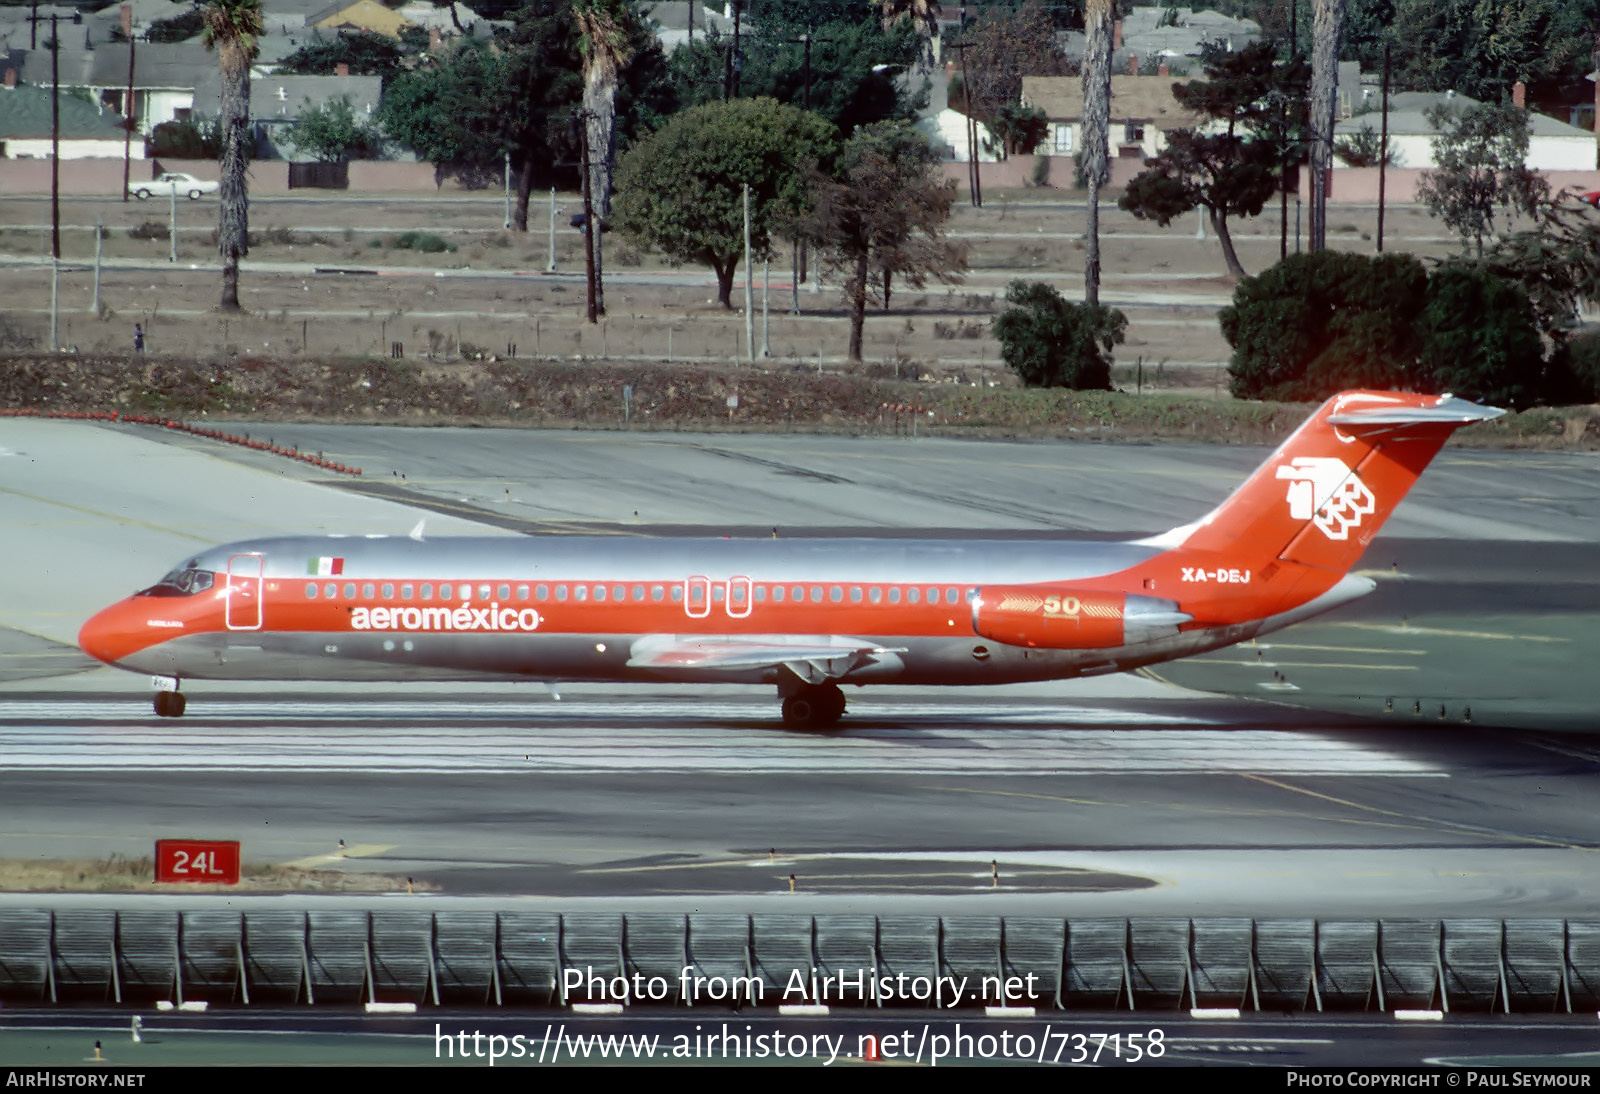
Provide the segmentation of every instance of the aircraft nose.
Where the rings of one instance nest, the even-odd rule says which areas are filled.
[[[80,630],[78,640],[80,648],[92,657],[109,664],[114,664],[146,643],[141,632],[149,628],[141,627],[136,631],[128,603],[120,603],[101,611],[87,621]]]

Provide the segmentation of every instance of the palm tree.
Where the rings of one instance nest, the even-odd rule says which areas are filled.
[[[629,0],[574,0],[572,11],[581,36],[579,46],[585,60],[583,110],[589,149],[589,183],[597,201],[596,224],[584,225],[593,242],[596,312],[604,315],[602,230],[610,215],[612,170],[615,152],[615,98],[621,70],[632,58],[632,33],[639,19]]]
[[[210,0],[202,10],[203,38],[207,49],[217,49],[220,65],[222,148],[220,156],[220,200],[218,241],[223,264],[221,308],[228,311],[240,311],[238,295],[239,258],[248,253],[248,205],[246,172],[248,161],[249,85],[250,67],[258,52],[258,38],[264,29],[260,0]]]
[[[1313,0],[1313,37],[1310,129],[1311,133],[1311,203],[1310,248],[1318,251],[1326,246],[1326,208],[1324,180],[1332,164],[1334,119],[1337,95],[1337,70],[1347,0]]]
[[[880,0],[882,28],[887,31],[902,18],[910,17],[923,41],[919,57],[920,62],[932,62],[932,43],[938,32],[938,23],[940,6],[937,0]]]
[[[1095,306],[1099,305],[1100,257],[1098,223],[1099,188],[1109,180],[1109,127],[1110,71],[1114,0],[1088,0],[1085,16],[1087,39],[1083,66],[1082,169],[1087,181],[1088,197],[1086,226],[1085,303]]]
[[[632,42],[637,16],[628,0],[574,0],[572,11],[581,35],[580,49],[585,59],[583,105],[589,129],[592,187],[600,206],[600,215],[607,218],[610,213],[610,186],[615,150],[615,99],[621,71],[632,58]]]

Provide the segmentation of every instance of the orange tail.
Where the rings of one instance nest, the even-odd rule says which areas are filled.
[[[1353,390],[1330,398],[1228,499],[1198,522],[1144,542],[1171,548],[1146,586],[1175,591],[1197,620],[1238,621],[1286,611],[1324,593],[1356,564],[1364,550],[1456,428],[1505,413],[1453,397]]]

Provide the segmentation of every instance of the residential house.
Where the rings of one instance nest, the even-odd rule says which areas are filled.
[[[375,0],[337,0],[333,4],[305,16],[305,26],[334,30],[357,30],[398,38],[402,29],[417,24]]]
[[[148,136],[156,125],[188,117],[193,104],[193,88],[201,73],[216,70],[216,57],[197,40],[176,43],[135,43],[132,110],[138,133]],[[62,51],[56,60],[61,88],[86,91],[103,109],[125,114],[129,72],[129,46],[128,42],[103,44],[91,51]],[[29,52],[20,75],[25,83],[48,87],[52,79],[51,57],[48,49]]]
[[[732,34],[733,21],[720,10],[714,10],[698,0],[664,0],[644,7],[644,15],[656,24],[656,36],[667,54],[690,41],[691,20],[694,37],[701,38],[712,28],[723,34]]]
[[[1141,168],[1144,160],[1158,155],[1166,148],[1166,133],[1173,129],[1198,127],[1204,119],[1181,108],[1172,92],[1173,78],[1169,73],[1150,76],[1116,75],[1111,76],[1110,139],[1112,157],[1134,160]],[[1081,78],[1075,77],[1024,77],[1021,95],[1022,104],[1044,112],[1051,125],[1045,144],[1038,151],[1043,154],[1071,157],[1082,148],[1083,94]]]
[[[381,78],[377,76],[253,75],[250,88],[250,115],[255,137],[255,157],[261,159],[291,159],[297,155],[293,145],[284,141],[285,132],[294,125],[304,111],[344,98],[349,101],[357,117],[370,120],[377,110],[381,93]],[[194,114],[213,118],[221,111],[220,77],[214,70],[195,87]]]
[[[53,88],[18,83],[16,69],[7,69],[0,90],[0,159],[50,159],[52,152]],[[103,157],[121,159],[126,145],[132,158],[144,159],[143,141],[127,142],[122,117],[74,95],[62,93],[56,103],[59,113],[59,152],[61,160]]]
[[[1212,10],[1198,10],[1159,6],[1131,8],[1113,27],[1112,71],[1136,74],[1165,62],[1176,75],[1199,75],[1198,60],[1206,44],[1219,44],[1233,52],[1261,38],[1260,26],[1253,20],[1232,18]],[[1073,31],[1062,36],[1063,48],[1069,57],[1082,58],[1087,39],[1082,32]]]
[[[1448,92],[1403,92],[1390,94],[1387,127],[1392,155],[1391,166],[1427,169],[1437,167],[1431,143],[1440,131],[1425,115],[1435,106],[1460,111],[1480,104],[1474,98]],[[1533,111],[1529,116],[1531,128],[1526,166],[1537,171],[1595,170],[1597,163],[1596,134]],[[1334,128],[1335,140],[1352,136],[1366,126],[1379,133],[1384,128],[1380,93],[1375,89],[1362,89],[1372,94],[1362,96],[1362,102],[1352,116],[1337,121]],[[1334,159],[1334,169],[1347,167],[1338,157]]]

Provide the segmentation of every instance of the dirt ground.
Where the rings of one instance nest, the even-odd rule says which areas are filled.
[[[441,360],[497,357],[735,364],[749,359],[743,312],[744,271],[739,270],[732,313],[715,304],[711,272],[694,266],[675,270],[607,235],[607,316],[595,327],[583,322],[584,285],[549,276],[549,197],[535,197],[528,234],[507,232],[501,197],[379,200],[316,191],[314,196],[259,200],[252,205],[253,246],[240,283],[246,315],[225,317],[214,308],[220,282],[214,263],[215,200],[178,201],[178,263],[167,267],[169,202],[70,200],[61,205],[63,269],[58,280],[59,345],[83,353],[131,353],[134,323],[142,324],[149,354],[206,357],[219,352],[270,357],[387,356]],[[1012,384],[988,329],[1010,279],[1041,279],[1080,297],[1083,265],[1082,203],[1053,190],[1025,190],[987,194],[984,208],[958,205],[950,234],[968,247],[969,270],[961,283],[894,290],[889,311],[869,314],[863,357],[901,378],[989,387]],[[1108,206],[1103,213],[1103,300],[1128,312],[1128,340],[1116,353],[1120,378],[1132,386],[1226,398],[1226,347],[1215,317],[1232,292],[1214,234],[1197,239],[1197,216],[1163,229]],[[841,370],[849,330],[836,285],[792,291],[790,256],[783,254],[771,270],[767,318],[763,321],[761,270],[754,271],[753,342],[769,367]],[[0,199],[0,274],[2,350],[41,349],[49,343],[49,200],[39,198]],[[1418,208],[1388,210],[1386,248],[1440,256],[1457,245]],[[1248,270],[1277,261],[1280,239],[1276,208],[1234,225],[1234,241]],[[1371,252],[1377,210],[1334,208],[1328,230],[1336,246]],[[556,265],[562,275],[582,274],[582,235],[566,226],[577,197],[557,194]],[[455,249],[430,254],[396,245],[406,230],[435,234]],[[94,310],[95,224],[103,223],[99,315]],[[1295,247],[1292,204],[1287,246]]]

